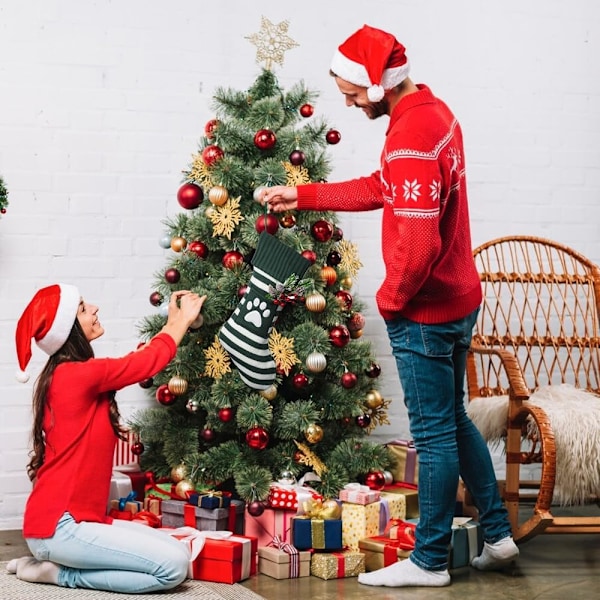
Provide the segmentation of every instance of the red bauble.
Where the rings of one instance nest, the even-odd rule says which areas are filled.
[[[154,378],[150,377],[139,382],[139,386],[144,389],[148,389],[152,387],[153,383],[153,379]]]
[[[130,449],[131,452],[134,456],[138,456],[144,453],[145,448],[143,443],[138,441],[131,444]]]
[[[209,428],[204,428],[206,429],[201,430],[200,434],[203,440],[207,442],[211,442],[215,439],[216,435],[214,430]]]
[[[330,266],[335,266],[339,265],[342,259],[342,258],[341,254],[337,251],[333,251],[329,252],[328,256],[327,254],[326,264]]]
[[[373,378],[378,378],[381,373],[381,367],[376,363],[372,363],[369,368],[365,370],[365,373],[368,377]]]
[[[308,377],[303,373],[296,373],[292,378],[292,386],[297,390],[301,390],[305,389],[308,385],[309,381]]]
[[[371,423],[371,417],[367,414],[356,416],[355,421],[358,426],[362,428],[368,428]]]
[[[188,250],[194,253],[198,258],[203,259],[208,255],[208,247],[204,242],[200,241],[192,241],[188,246]]]
[[[346,290],[340,289],[335,295],[339,305],[342,310],[348,311],[352,308],[353,299],[352,295]]]
[[[243,263],[244,259],[243,255],[237,251],[230,251],[226,252],[222,259],[222,265],[226,268],[230,270]]]
[[[334,230],[332,237],[333,240],[338,242],[342,240],[343,238],[343,232],[341,228],[337,227]]]
[[[219,120],[215,119],[211,119],[206,123],[204,128],[205,136],[210,140],[214,139],[214,134],[219,124]]]
[[[312,264],[316,263],[317,258],[317,254],[312,250],[308,249],[301,252],[301,255],[305,258]]]
[[[265,507],[263,502],[257,501],[253,501],[248,504],[247,509],[249,514],[254,517],[259,517],[264,513]]]
[[[168,406],[173,405],[176,401],[176,397],[168,388],[168,384],[161,384],[157,389],[155,394],[157,400],[161,405]]]
[[[279,220],[273,213],[269,213],[265,215],[261,215],[256,219],[255,224],[255,228],[258,233],[261,233],[266,230],[269,234],[274,235],[279,228]]]
[[[313,115],[314,111],[314,107],[310,104],[308,103],[304,103],[300,108],[300,113],[303,117],[307,118]]]
[[[163,301],[163,299],[162,294],[156,291],[155,291],[150,295],[149,300],[152,305],[156,307],[161,305]]]
[[[342,386],[346,389],[351,389],[357,384],[358,378],[356,374],[348,371],[344,373],[341,377],[340,382]]]
[[[177,199],[180,205],[184,208],[190,210],[197,208],[202,203],[204,195],[202,188],[195,184],[191,183],[186,183],[180,187],[177,193]]]
[[[384,473],[380,471],[373,471],[368,473],[365,477],[365,483],[370,489],[379,491],[382,490],[386,483]]]
[[[289,159],[291,164],[295,166],[299,166],[303,164],[305,161],[305,156],[303,152],[299,150],[295,150],[290,154]]]
[[[332,344],[338,348],[342,348],[348,344],[350,340],[350,333],[345,325],[338,325],[331,328],[329,332],[329,337]]]
[[[234,410],[230,407],[226,407],[219,410],[218,415],[219,419],[223,422],[227,422],[231,421],[234,415]]]
[[[264,428],[260,427],[256,427],[249,430],[246,434],[246,441],[249,447],[256,450],[263,450],[267,445],[269,441],[269,436],[267,432]]]
[[[341,139],[341,135],[340,132],[334,129],[330,129],[326,134],[326,142],[332,145],[338,144]]]
[[[261,129],[255,134],[254,139],[254,143],[256,147],[262,150],[268,150],[274,147],[276,140],[276,136],[274,132],[268,129]]]
[[[170,268],[166,270],[164,275],[165,279],[168,283],[173,284],[177,283],[180,279],[180,272],[175,268]]]
[[[280,216],[279,220],[280,224],[283,228],[291,228],[295,226],[296,224],[296,218],[293,214],[289,213],[284,213],[284,214]]]
[[[224,153],[222,149],[215,145],[208,145],[202,152],[202,157],[203,161],[206,165],[210,166],[223,157]]]
[[[351,333],[354,332],[359,331],[363,329],[365,325],[365,320],[364,316],[360,313],[353,313],[350,317],[347,322],[347,326]]]
[[[333,228],[332,224],[325,220],[321,220],[314,222],[311,228],[311,232],[313,236],[317,241],[322,243],[326,242],[330,240],[333,234]]]

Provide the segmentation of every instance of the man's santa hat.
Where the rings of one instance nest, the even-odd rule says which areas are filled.
[[[81,299],[78,289],[74,285],[56,284],[41,289],[36,293],[26,308],[18,322],[16,332],[16,346],[19,365],[20,369],[16,376],[19,382],[28,382],[29,376],[25,371],[32,355],[31,348],[31,339],[34,338],[39,348],[50,356],[59,350],[66,341],[74,324]]]
[[[340,78],[361,87],[366,87],[368,99],[372,102],[378,102],[383,99],[385,90],[395,87],[407,77],[409,72],[409,63],[405,53],[405,47],[397,41],[394,36],[384,31],[365,25],[339,46],[332,60],[331,71]]]

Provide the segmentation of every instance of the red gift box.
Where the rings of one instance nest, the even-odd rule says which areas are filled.
[[[312,500],[323,499],[321,495],[311,488],[300,485],[289,485],[278,483],[273,483],[270,488],[267,500],[268,506],[275,509],[288,510],[293,510],[300,514],[304,512],[302,507],[303,503]]]
[[[192,579],[233,584],[248,578],[256,573],[257,563],[257,541],[256,537],[233,535],[229,532],[223,531],[201,532],[189,527],[184,527],[179,529],[163,530],[183,543],[187,544],[190,549],[191,556],[189,566],[188,577]]]

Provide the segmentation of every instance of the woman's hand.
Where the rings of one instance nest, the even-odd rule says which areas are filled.
[[[274,186],[265,188],[261,200],[261,204],[268,207],[269,211],[276,212],[283,212],[289,210],[293,210],[297,208],[297,190],[295,187],[287,186]]]
[[[172,337],[178,346],[190,325],[197,319],[199,315],[204,302],[207,296],[205,295],[201,297],[196,293],[186,290],[181,290],[172,293],[169,303],[167,321],[161,332],[167,333]]]

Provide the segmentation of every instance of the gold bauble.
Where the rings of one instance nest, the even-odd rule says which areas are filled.
[[[222,206],[226,203],[229,198],[229,194],[227,189],[223,186],[219,185],[216,185],[209,190],[208,196],[209,200],[213,205],[218,206]]]
[[[178,483],[183,480],[187,477],[187,468],[183,463],[172,468],[170,473],[171,479],[174,483]]]
[[[305,301],[305,305],[307,309],[311,312],[317,313],[321,313],[325,309],[326,305],[326,300],[324,296],[318,292],[314,292],[306,296]]]
[[[341,519],[342,509],[340,505],[333,499],[323,500],[322,509],[319,514],[325,519],[330,520],[336,519]]]
[[[317,424],[313,423],[306,428],[305,432],[305,436],[308,442],[312,444],[317,443],[322,440],[323,436],[323,429]]]
[[[267,388],[259,391],[259,394],[263,397],[269,401],[272,401],[277,396],[277,392],[278,392],[276,385],[272,385]]]
[[[306,367],[309,371],[313,373],[317,373],[321,372],[325,369],[327,365],[327,361],[325,356],[320,352],[315,351],[311,353],[307,356],[306,363]]]
[[[187,492],[191,492],[194,491],[194,485],[191,480],[186,479],[182,479],[175,487],[175,494],[179,497],[183,499],[187,499]]]
[[[180,236],[176,236],[171,239],[171,241],[170,245],[172,250],[176,252],[182,252],[187,246],[187,240],[184,238]]]
[[[350,331],[350,335],[351,339],[356,339],[360,338],[363,334],[363,330],[361,329],[358,330]]]
[[[176,396],[182,395],[187,391],[188,387],[188,381],[182,377],[175,375],[168,382],[167,386],[170,392]]]
[[[337,281],[337,273],[335,269],[331,266],[326,265],[321,268],[320,274],[320,278],[324,281],[326,285],[330,286]]]
[[[366,405],[370,408],[374,409],[379,407],[383,403],[383,399],[380,393],[376,390],[371,390],[367,393],[366,400]]]
[[[210,220],[213,214],[215,214],[215,209],[213,205],[209,206],[205,209],[205,216]]]
[[[352,278],[349,276],[344,276],[340,281],[340,285],[343,289],[348,290],[352,289],[353,282]]]

